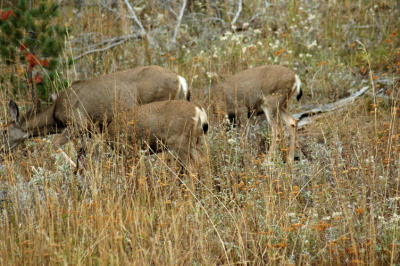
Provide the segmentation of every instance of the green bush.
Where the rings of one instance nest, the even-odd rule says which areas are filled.
[[[55,87],[66,82],[60,78],[60,55],[65,47],[64,38],[67,32],[65,27],[62,27],[54,23],[58,15],[58,5],[49,0],[36,4],[26,0],[20,0],[15,6],[10,5],[0,12],[0,55],[4,61],[13,69],[9,75],[3,78],[8,78],[13,86],[13,92],[31,89],[33,98],[37,95],[42,98],[47,98],[49,92],[53,91]],[[20,82],[14,82],[17,78]]]

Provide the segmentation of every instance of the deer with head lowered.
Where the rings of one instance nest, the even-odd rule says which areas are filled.
[[[185,79],[173,72],[158,66],[145,66],[101,76],[88,80],[75,82],[68,88],[61,92],[53,104],[44,110],[37,108],[20,117],[17,104],[11,100],[9,104],[9,109],[12,121],[5,128],[2,135],[3,150],[7,151],[12,149],[29,137],[40,136],[60,132],[62,129],[62,134],[56,138],[56,146],[66,143],[70,137],[75,137],[90,125],[97,124],[104,127],[111,121],[115,113],[132,108],[137,105],[158,101],[174,99],[190,99],[190,93]]]
[[[208,130],[208,118],[204,109],[192,103],[182,100],[170,100],[168,101],[155,102],[138,106],[127,112],[117,114],[107,128],[109,141],[114,147],[118,147],[122,144],[133,143],[139,148],[148,148],[153,152],[158,152],[162,150],[167,149],[175,152],[179,163],[185,168],[191,165],[199,165],[202,161],[202,153],[199,148],[202,142],[202,137]]]
[[[288,156],[288,163],[292,164],[294,160],[297,125],[297,121],[287,110],[288,102],[292,95],[296,93],[298,101],[302,95],[301,82],[297,75],[291,70],[283,66],[265,65],[240,72],[228,78],[222,83],[217,86],[216,94],[222,98],[223,112],[228,115],[229,119],[234,121],[241,126],[245,124],[248,118],[253,114],[258,115],[264,113],[270,125],[272,136],[269,152],[270,156],[276,148],[277,140],[281,126],[280,119],[284,121],[290,133],[290,144]]]

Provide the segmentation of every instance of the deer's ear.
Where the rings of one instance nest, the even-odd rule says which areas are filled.
[[[10,115],[13,121],[17,123],[19,122],[19,110],[17,104],[12,100],[10,100],[9,105],[9,109]]]

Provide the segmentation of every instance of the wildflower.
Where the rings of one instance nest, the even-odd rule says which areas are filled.
[[[278,50],[274,52],[274,56],[278,56],[284,52],[284,49],[279,49],[281,50]]]
[[[214,77],[217,77],[217,74],[213,72],[206,72],[207,77],[210,79]]]
[[[309,22],[310,21],[315,19],[317,17],[313,14],[310,14],[308,17]]]
[[[281,249],[286,247],[287,245],[288,244],[284,241],[281,242],[275,245],[273,245],[274,248]]]
[[[335,218],[341,216],[342,216],[342,212],[334,212],[333,214],[332,212],[332,217]]]
[[[399,215],[395,213],[394,213],[391,219],[390,220],[391,223],[398,223],[400,220],[400,215]]]
[[[315,40],[306,46],[308,47],[306,48],[310,49],[316,46],[317,46],[317,41]]]
[[[236,142],[236,140],[232,138],[230,138],[229,140],[228,138],[228,143],[231,144],[235,144]]]
[[[359,215],[363,214],[364,213],[364,209],[358,208],[356,209],[355,210],[356,214]]]

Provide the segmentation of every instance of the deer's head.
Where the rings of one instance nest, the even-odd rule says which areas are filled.
[[[5,152],[14,148],[20,143],[29,137],[28,131],[22,127],[23,122],[21,120],[18,106],[12,99],[9,103],[9,112],[11,120],[4,128],[1,134],[1,150]]]

